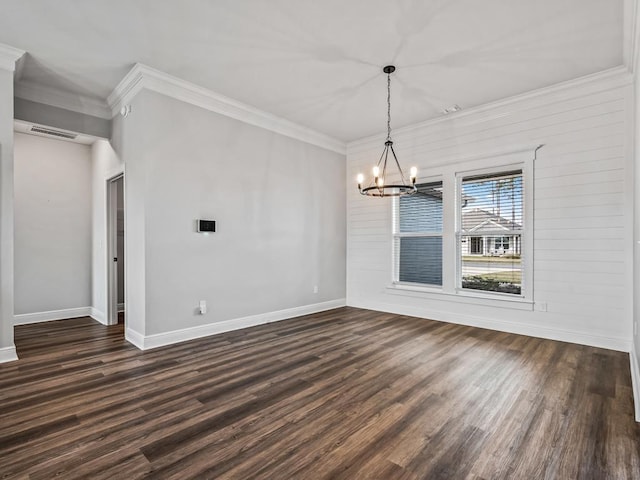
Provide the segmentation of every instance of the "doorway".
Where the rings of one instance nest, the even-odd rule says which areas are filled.
[[[107,236],[108,254],[107,258],[109,263],[108,273],[107,324],[114,325],[124,321],[125,309],[125,258],[124,185],[124,175],[121,174],[108,180],[107,189]]]

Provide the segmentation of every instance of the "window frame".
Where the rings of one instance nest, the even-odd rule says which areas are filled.
[[[532,192],[532,162],[519,162],[517,163],[508,163],[497,166],[469,170],[457,171],[455,175],[456,195],[455,193],[456,203],[455,208],[456,212],[454,237],[456,264],[455,287],[456,294],[464,295],[480,296],[488,298],[499,298],[533,302],[532,273],[533,266],[532,219],[533,211],[531,198]],[[463,205],[462,190],[462,183],[464,178],[485,175],[498,175],[519,170],[521,171],[522,179],[522,207],[523,222],[520,230],[521,272],[522,277],[521,294],[516,294],[469,289],[462,287],[462,255],[460,246],[462,229],[462,209]]]
[[[461,304],[478,305],[530,311],[534,310],[534,272],[533,268],[534,256],[534,165],[537,151],[542,145],[538,144],[514,149],[500,150],[481,154],[451,158],[437,165],[421,165],[417,162],[418,169],[423,175],[419,176],[418,183],[427,183],[435,181],[443,181],[443,282],[442,287],[413,283],[395,283],[396,269],[394,239],[393,235],[399,209],[398,199],[394,198],[391,205],[391,221],[389,226],[390,260],[389,283],[385,289],[388,294],[438,301],[453,301]],[[459,278],[461,278],[459,252],[456,241],[460,221],[458,212],[460,200],[461,185],[458,179],[465,176],[487,173],[495,173],[522,169],[523,181],[523,234],[520,240],[523,274],[521,295],[456,288]]]
[[[392,202],[392,222],[391,237],[392,247],[391,251],[392,257],[392,276],[391,281],[393,286],[404,286],[430,290],[441,291],[443,285],[412,282],[400,281],[399,268],[400,270],[399,254],[400,238],[414,237],[415,238],[441,238],[443,246],[442,260],[443,264],[441,275],[444,276],[444,244],[445,240],[444,231],[445,231],[444,222],[439,233],[433,232],[400,232],[400,197],[393,197]],[[416,181],[416,186],[434,183],[440,183],[444,193],[445,184],[443,178],[440,174],[436,176],[423,177]],[[443,218],[445,213],[445,199],[443,194],[442,205],[442,212]]]

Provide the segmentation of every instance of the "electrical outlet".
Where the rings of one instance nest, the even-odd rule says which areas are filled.
[[[319,290],[317,285],[316,284],[313,288],[313,293],[316,294],[317,294]]]
[[[202,315],[206,314],[207,310],[207,305],[205,300],[201,300],[199,303],[199,313]]]

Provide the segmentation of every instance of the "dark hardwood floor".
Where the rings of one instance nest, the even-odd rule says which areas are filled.
[[[640,427],[634,421],[628,354],[352,308],[343,308],[144,352],[124,342],[122,324],[108,328],[86,318],[15,327],[19,361],[0,365],[0,473],[2,478],[179,479],[472,479],[640,479]]]

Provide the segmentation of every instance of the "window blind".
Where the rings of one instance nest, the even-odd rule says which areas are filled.
[[[442,182],[433,182],[417,185],[417,193],[399,198],[397,203],[394,233],[394,281],[442,286]]]

